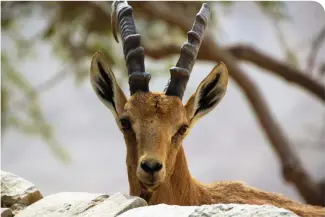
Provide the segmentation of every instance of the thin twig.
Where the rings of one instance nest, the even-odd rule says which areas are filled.
[[[315,60],[317,56],[319,50],[325,38],[325,25],[315,38],[312,43],[312,44],[309,56],[308,55],[307,66],[306,71],[309,71],[312,75],[314,70],[315,64]]]
[[[67,73],[68,69],[67,71],[69,65],[67,63],[61,70],[55,74],[50,78],[44,82],[38,85],[30,91],[26,93],[25,93],[24,97],[20,99],[15,101],[9,105],[9,107],[14,108],[22,108],[27,105],[26,100],[27,102],[34,99],[36,93],[39,95],[44,93],[50,90],[65,79],[69,73]]]

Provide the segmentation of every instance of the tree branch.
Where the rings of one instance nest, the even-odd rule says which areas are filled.
[[[228,48],[228,51],[237,58],[241,60],[249,61],[259,66],[260,67],[268,70],[275,75],[282,77],[288,81],[298,85],[316,96],[323,101],[325,101],[325,87],[319,83],[310,78],[307,73],[304,73],[286,64],[276,60],[272,57],[265,54],[250,46],[244,45],[231,46],[233,47]]]
[[[167,44],[156,46],[149,46],[149,44],[143,43],[143,46],[145,51],[145,55],[146,55],[154,59],[159,59],[170,56],[175,55],[179,55],[181,46],[179,46],[175,44]]]
[[[262,96],[258,88],[245,72],[238,66],[236,57],[226,50],[220,48],[215,42],[209,33],[207,32],[200,49],[204,52],[205,59],[217,62],[222,61],[227,65],[230,75],[246,96],[249,101],[251,107],[254,111],[257,118],[266,135],[269,139],[274,149],[282,164],[283,176],[288,181],[294,183],[299,192],[308,203],[318,205],[323,205],[324,203],[322,195],[313,181],[312,181],[303,168],[297,156],[276,120],[272,115],[270,110]],[[172,25],[180,27],[184,31],[188,31],[191,27],[191,22],[180,16],[162,2],[147,2],[142,4],[145,9],[147,9],[147,12],[163,20]]]
[[[295,152],[281,128],[272,114],[255,83],[248,77],[246,73],[239,68],[236,62],[235,57],[225,50],[222,49],[217,46],[212,39],[207,37],[205,46],[202,46],[212,59],[210,60],[222,61],[227,65],[230,75],[245,94],[249,101],[251,106],[254,110],[260,124],[270,141],[273,147],[282,164],[283,175],[286,180],[295,184],[297,189],[307,202],[316,205],[324,205],[323,196],[318,190],[318,189],[302,166],[300,161]]]
[[[271,73],[299,86],[306,90],[320,99],[320,100],[325,101],[325,87],[312,79],[308,75],[294,68],[271,57],[248,45],[237,45],[226,48],[228,49],[225,49],[235,57],[240,60],[248,61],[257,65],[260,67],[268,70],[267,72]],[[146,55],[150,56],[151,58],[158,59],[173,55],[178,55],[180,52],[180,46],[173,44],[160,45],[159,47],[155,46],[155,47],[144,44],[145,51]],[[198,59],[203,60],[212,60],[202,48],[201,48],[198,55]]]

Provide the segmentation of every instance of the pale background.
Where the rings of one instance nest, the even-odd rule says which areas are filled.
[[[36,137],[31,137],[11,131],[2,138],[1,168],[19,175],[34,183],[44,195],[65,191],[83,191],[103,193],[128,192],[128,183],[125,164],[125,148],[124,141],[109,111],[97,98],[88,81],[80,87],[75,87],[73,78],[71,76],[54,89],[42,95],[41,102],[47,119],[56,128],[56,135],[71,155],[72,163],[67,166],[61,163],[54,157],[44,142]],[[294,188],[283,181],[278,161],[268,141],[259,127],[246,100],[235,84],[231,80],[226,96],[216,109],[199,121],[184,142],[190,170],[195,177],[203,182],[210,182],[218,180],[241,180],[253,186],[269,191],[277,192],[301,201]],[[325,177],[324,166],[324,141],[319,145],[316,141],[322,140],[322,125],[324,121],[324,105],[305,91],[254,67],[243,65],[244,69],[257,83],[277,119],[294,146],[305,166],[315,181]],[[241,2],[234,5],[230,11],[221,15],[222,30],[226,33],[220,40],[222,44],[227,45],[236,42],[246,42],[281,60],[284,55],[269,20],[250,2]],[[298,45],[311,38],[325,25],[325,13],[321,5],[315,2],[288,2],[289,13],[295,22],[284,27],[288,44],[297,48],[301,63],[303,67],[310,48]],[[62,65],[50,53],[51,44],[41,43],[37,47],[37,58],[28,62],[20,62],[15,65],[24,72],[32,84],[39,84],[61,69]],[[196,62],[183,102],[195,91],[196,87],[212,68],[212,64]],[[35,15],[28,20],[22,21],[24,34],[30,35],[44,26],[46,19]],[[168,78],[168,76],[152,79],[150,88],[156,91],[163,90]],[[1,42],[2,49],[10,49],[10,39],[2,37]],[[325,48],[323,44],[317,61],[324,60]]]

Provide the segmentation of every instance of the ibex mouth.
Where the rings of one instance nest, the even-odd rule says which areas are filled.
[[[149,204],[151,198],[153,193],[160,185],[158,184],[149,184],[140,182],[141,189],[140,196],[143,199]]]
[[[143,187],[141,187],[140,197],[143,199],[149,204],[150,198],[151,200],[152,194],[153,192],[148,190],[147,188]]]

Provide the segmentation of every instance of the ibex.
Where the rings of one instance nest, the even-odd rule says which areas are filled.
[[[250,187],[240,182],[222,181],[211,184],[203,184],[191,177],[182,144],[183,140],[197,121],[216,107],[225,94],[228,82],[228,74],[227,67],[222,63],[217,64],[203,81],[199,85],[196,91],[189,99],[185,105],[182,104],[182,98],[201,44],[206,26],[210,15],[210,11],[207,4],[203,4],[201,9],[196,16],[192,29],[188,33],[188,41],[181,47],[180,57],[175,67],[170,69],[171,77],[166,89],[163,93],[150,92],[149,88],[150,74],[145,71],[144,56],[144,50],[140,43],[140,35],[137,33],[133,18],[133,9],[124,1],[115,1],[112,5],[112,28],[114,37],[118,43],[116,26],[118,22],[123,44],[123,49],[129,78],[130,98],[126,97],[117,82],[114,75],[105,59],[104,55],[99,51],[94,54],[91,63],[91,84],[99,99],[108,107],[115,118],[117,124],[124,136],[127,148],[126,160],[130,194],[144,198],[150,205],[163,203],[174,205],[196,205],[220,203],[260,204],[269,204],[290,210],[301,216],[308,217],[325,216],[325,211],[323,207],[301,204],[277,194],[267,192]]]

